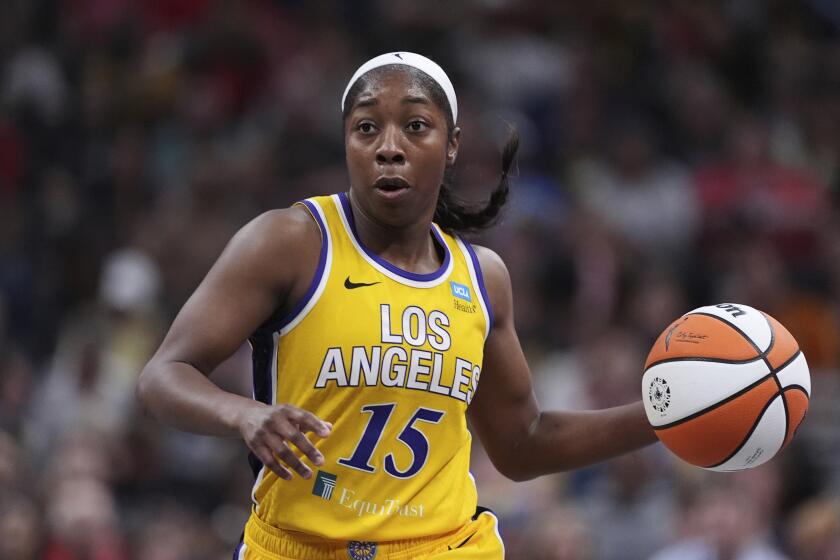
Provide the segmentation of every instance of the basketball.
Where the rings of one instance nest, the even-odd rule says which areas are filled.
[[[768,461],[789,444],[807,412],[810,395],[810,376],[805,358],[793,336],[777,321],[765,313],[745,305],[724,303],[695,309],[670,324],[657,339],[646,360],[642,384],[642,396],[648,420],[665,446],[684,461],[702,468],[717,471],[734,471],[755,467]]]

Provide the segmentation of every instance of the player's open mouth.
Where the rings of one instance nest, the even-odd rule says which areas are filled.
[[[398,196],[410,189],[409,183],[400,177],[380,177],[374,184],[374,189],[380,194],[390,198]]]

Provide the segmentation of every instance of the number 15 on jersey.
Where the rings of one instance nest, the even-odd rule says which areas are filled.
[[[425,435],[415,424],[423,422],[437,424],[444,417],[445,412],[421,407],[416,410],[414,414],[401,431],[397,439],[409,448],[413,457],[411,464],[402,471],[397,465],[393,453],[388,453],[385,457],[383,467],[384,471],[390,475],[402,479],[411,478],[419,472],[425,464],[429,453],[429,442]],[[338,460],[339,464],[359,470],[372,473],[377,470],[369,462],[379,443],[385,428],[392,414],[396,407],[395,403],[366,405],[362,407],[361,411],[370,415],[368,422],[354,451],[349,458],[342,458]]]

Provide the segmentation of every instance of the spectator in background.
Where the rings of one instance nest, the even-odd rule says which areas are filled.
[[[767,127],[754,116],[743,116],[732,125],[727,144],[727,152],[724,161],[699,169],[695,176],[695,185],[702,205],[706,247],[724,247],[745,228],[765,236],[778,247],[787,262],[801,262],[812,257],[816,242],[818,228],[824,225],[827,215],[827,188],[806,172],[781,165],[772,159],[769,147],[769,133]]]
[[[155,263],[144,254],[136,250],[125,250],[114,253],[105,264],[100,284],[99,303],[81,310],[63,325],[54,359],[43,385],[36,393],[31,421],[26,430],[30,447],[42,461],[65,432],[76,429],[90,431],[112,439],[123,433],[134,406],[134,384],[144,363],[151,355],[160,336],[157,302],[159,286],[159,274]]]
[[[23,475],[25,462],[24,451],[17,443],[15,439],[6,432],[0,431],[0,496],[12,493],[16,490],[28,485]]]
[[[18,437],[22,435],[26,419],[26,414],[33,388],[34,370],[26,354],[10,341],[4,344],[0,333],[0,431],[4,430]]]
[[[44,532],[41,521],[41,513],[35,501],[25,494],[15,493],[4,493],[0,490],[0,560],[43,560],[43,542]]]
[[[154,506],[143,512],[141,528],[135,539],[136,560],[179,560],[187,558],[225,558],[229,556],[230,545],[220,542],[199,512],[192,511],[185,507],[169,503],[163,503]]]
[[[122,560],[129,557],[119,523],[115,501],[110,490],[103,482],[90,478],[76,478],[68,477],[59,480],[50,488],[46,514],[47,525],[46,548],[43,556],[44,560]]]
[[[665,99],[670,119],[674,126],[673,147],[681,158],[694,166],[705,165],[720,158],[722,152],[721,138],[725,136],[731,124],[732,95],[727,86],[705,59],[677,57],[665,69],[666,94]],[[669,31],[693,35],[696,29],[689,29],[691,22],[681,21],[672,13],[663,17],[671,20],[670,24],[683,29]],[[675,12],[682,10],[691,10],[694,6],[676,7]],[[669,56],[680,50],[666,50]],[[687,46],[689,51],[693,41],[689,38]],[[669,47],[673,47],[676,40],[669,43]]]
[[[594,551],[593,542],[597,542],[602,532],[600,527],[595,530],[596,525],[587,525],[581,513],[573,506],[560,505],[537,517],[530,523],[525,535],[524,557],[530,560],[595,560],[601,558]]]
[[[579,165],[573,172],[574,189],[584,209],[603,223],[620,239],[648,260],[655,262],[673,260],[685,255],[694,242],[698,223],[698,206],[686,170],[676,162],[664,160],[659,154],[651,124],[645,119],[636,117],[625,120],[611,132],[608,142],[608,159]]]
[[[840,560],[840,504],[836,497],[820,496],[802,504],[788,519],[787,530],[793,560]]]
[[[656,461],[658,450],[652,449],[627,455],[604,466],[605,473],[594,482],[582,503],[589,526],[598,528],[597,538],[592,540],[598,560],[646,560],[667,543],[674,530],[674,522],[678,512],[672,485],[673,479],[666,466]]]
[[[634,285],[628,296],[627,313],[633,331],[639,334],[645,346],[652,345],[663,329],[667,325],[690,309],[687,295],[690,282],[682,281],[675,272],[670,272],[663,268],[648,267],[642,266],[637,272],[634,279]]]
[[[619,241],[605,227],[582,212],[570,221],[570,240],[569,255],[573,285],[569,307],[570,325],[573,335],[571,339],[574,343],[584,345],[598,337],[612,325],[620,305],[620,293],[623,270],[623,257]],[[556,294],[545,296],[553,299],[559,296]],[[552,292],[546,285],[545,290],[548,294]]]
[[[22,136],[4,110],[0,107],[0,200],[7,200],[15,196],[22,187],[22,181],[25,164],[25,149]]]
[[[759,505],[734,487],[722,485],[716,488],[705,487],[696,494],[685,510],[681,520],[683,537],[674,544],[665,548],[651,558],[651,560],[786,560],[785,556],[768,541],[769,528]]]
[[[618,403],[625,402],[637,396],[640,390],[640,367],[644,362],[645,353],[638,336],[624,327],[616,326],[611,329],[603,331],[596,337],[581,343],[584,350],[583,357],[584,373],[589,401],[594,409],[613,407]]]
[[[59,60],[51,50],[39,45],[29,45],[21,48],[9,58],[3,82],[2,100],[7,103],[33,111],[39,120],[50,125],[57,124],[65,108],[68,88]]]
[[[569,58],[562,45],[538,33],[528,32],[520,26],[508,24],[502,17],[492,19],[488,18],[458,36],[458,45],[453,49],[461,71],[489,100],[489,105],[498,107],[531,106],[542,101],[560,96],[568,85],[571,75]],[[520,7],[518,16],[526,18],[534,14]],[[516,7],[508,6],[507,10],[516,11]]]
[[[840,355],[840,330],[837,319],[837,307],[820,286],[799,286],[809,279],[803,266],[799,271],[799,282],[791,269],[786,267],[778,248],[767,238],[757,236],[738,242],[732,242],[722,253],[726,253],[717,272],[715,300],[745,302],[772,315],[791,332],[807,358],[811,374],[836,369]]]
[[[519,483],[514,482],[500,474],[493,466],[484,448],[474,442],[471,457],[471,466],[470,471],[477,480],[482,494],[482,502],[500,518],[500,526],[504,526],[505,549],[520,550],[528,542],[531,527],[546,516],[551,516],[561,500],[565,483],[567,479],[564,475],[549,475]]]

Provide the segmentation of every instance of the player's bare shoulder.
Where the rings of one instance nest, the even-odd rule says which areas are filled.
[[[321,242],[321,233],[319,227],[305,208],[297,205],[287,208],[270,210],[259,215],[242,227],[233,237],[226,248],[218,263],[224,267],[236,267],[241,274],[269,283],[281,292],[294,291],[295,286],[301,283],[302,279],[311,277],[317,265]]]
[[[316,223],[306,209],[298,205],[286,208],[269,210],[261,214],[242,227],[232,241],[241,241],[251,247],[256,251],[268,256],[277,252],[298,251],[307,252],[314,249],[316,255],[320,246],[320,231]]]

